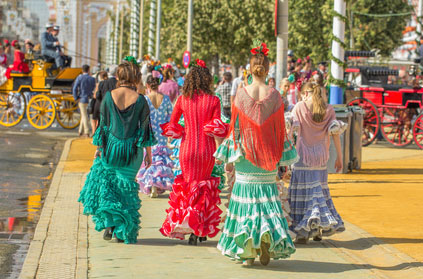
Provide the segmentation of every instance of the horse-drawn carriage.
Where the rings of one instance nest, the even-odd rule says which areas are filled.
[[[410,144],[414,141],[419,148],[423,149],[423,88],[418,85],[416,74],[416,65],[411,66],[410,76],[414,79],[408,84],[393,84],[387,81],[389,76],[397,77],[400,71],[391,69],[385,66],[350,66],[346,70],[347,73],[356,74],[360,76],[361,80],[359,88],[360,96],[348,102],[348,106],[360,106],[365,112],[363,124],[363,132],[362,145],[366,146],[372,143],[378,136],[382,135],[387,141],[396,146],[402,147]],[[355,52],[350,52],[346,55],[357,56]]]
[[[46,62],[42,60],[32,60],[32,70],[28,73],[11,73],[11,78],[7,80],[4,84],[0,86],[0,125],[7,127],[11,127],[20,123],[26,115],[29,122],[32,126],[38,129],[45,129],[51,126],[55,119],[63,128],[72,129],[78,126],[80,121],[80,115],[77,104],[74,100],[71,93],[72,89],[72,85],[77,76],[83,72],[80,68],[66,68],[60,71],[57,70],[53,71],[53,76],[49,76],[47,70],[52,67],[52,63]]]

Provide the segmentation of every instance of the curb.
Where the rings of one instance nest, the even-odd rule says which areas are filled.
[[[35,231],[34,236],[31,242],[19,277],[23,279],[35,278],[38,270],[39,262],[44,246],[50,224],[52,214],[59,187],[62,177],[65,162],[68,156],[73,139],[68,139],[65,143],[62,154],[58,163],[51,182],[48,193],[43,206]]]

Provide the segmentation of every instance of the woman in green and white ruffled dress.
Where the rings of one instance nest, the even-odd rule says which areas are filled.
[[[215,153],[216,158],[228,164],[229,169],[234,162],[236,179],[232,192],[225,223],[217,248],[225,255],[231,258],[243,261],[245,265],[250,266],[254,263],[254,259],[259,255],[261,264],[267,265],[271,259],[287,258],[296,251],[288,230],[288,224],[283,212],[276,180],[278,166],[293,164],[297,159],[296,151],[286,140],[283,103],[279,93],[265,84],[265,78],[269,69],[266,47],[264,44],[258,46],[250,61],[253,83],[243,88],[238,90],[232,110],[231,129],[229,135]]]

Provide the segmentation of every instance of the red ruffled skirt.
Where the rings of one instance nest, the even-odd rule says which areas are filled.
[[[220,182],[220,178],[211,177],[210,179],[198,181],[185,182],[181,174],[176,177],[173,187],[173,191],[170,193],[169,200],[170,208],[166,210],[167,216],[160,231],[164,236],[183,240],[186,234],[193,233],[200,237],[214,237],[220,231],[217,227],[220,222],[220,215],[222,211],[218,206],[221,202],[219,195],[220,191],[218,188]]]

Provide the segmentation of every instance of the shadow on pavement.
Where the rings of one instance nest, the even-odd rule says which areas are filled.
[[[385,174],[400,175],[419,174],[423,174],[423,169],[421,168],[408,168],[400,169],[402,168],[397,169],[393,168],[378,168],[376,169],[362,169],[352,173],[352,174],[361,175],[381,175]]]
[[[332,195],[332,198],[344,198],[349,197],[353,198],[358,197],[379,197],[382,195]]]
[[[145,238],[143,239],[138,239],[137,243],[135,245],[157,246],[169,246],[184,245],[188,245],[188,238],[185,240],[181,240],[165,238],[159,238],[161,239],[155,238]],[[217,245],[217,241],[211,240],[202,243],[198,242],[198,246],[209,247],[216,247]]]
[[[308,245],[298,244],[295,246],[298,248],[318,248],[330,246],[334,246],[338,248],[342,248],[352,250],[365,250],[370,248],[375,245],[392,244],[399,244],[404,243],[419,244],[423,243],[423,239],[398,238],[376,237],[370,237],[366,238],[360,238],[352,240],[345,241],[341,241],[332,239],[325,239],[321,242],[310,241]]]
[[[422,267],[423,263],[419,262],[413,262],[398,264],[398,265],[383,267],[385,266],[377,266],[369,264],[359,264],[339,263],[335,263],[314,261],[294,260],[284,261],[271,261],[269,265],[265,267],[260,265],[257,261],[251,268],[258,269],[264,269],[269,270],[289,272],[308,273],[340,273],[352,270],[366,270],[375,269],[387,271],[395,271],[418,267]]]
[[[423,239],[396,238],[379,237],[371,237],[367,238],[360,238],[353,240],[345,241],[341,241],[329,239],[327,241],[331,244],[339,248],[343,248],[353,250],[363,250],[368,249],[375,245],[386,244],[397,244],[404,243],[419,244],[423,243]],[[312,247],[314,246],[309,246]]]
[[[329,181],[329,184],[332,185],[349,183],[354,184],[416,184],[421,183],[421,180],[413,179],[401,179],[397,178],[394,180],[388,180],[384,181],[380,180],[364,180],[344,179],[335,181],[333,180]]]

